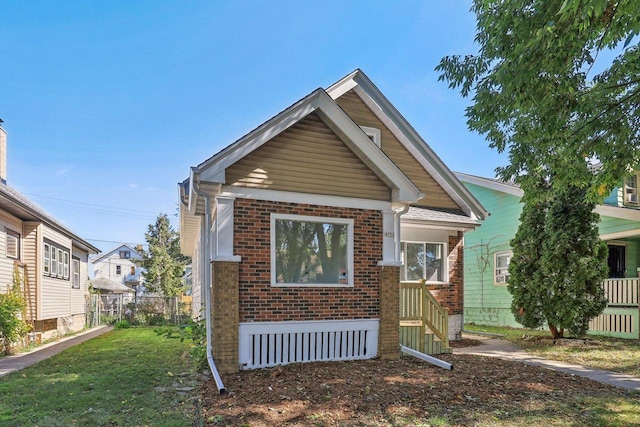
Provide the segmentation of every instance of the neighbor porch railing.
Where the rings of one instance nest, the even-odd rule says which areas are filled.
[[[437,354],[450,351],[448,333],[448,313],[438,302],[427,288],[424,280],[419,282],[402,282],[400,288],[400,322],[401,344],[416,350],[429,354]]]
[[[640,282],[638,278],[613,278],[607,279],[602,283],[604,294],[608,301],[607,306],[602,314],[592,319],[589,324],[590,333],[603,334],[624,338],[631,338],[636,339],[640,338]]]

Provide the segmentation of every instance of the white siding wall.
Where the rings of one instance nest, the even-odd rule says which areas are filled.
[[[66,280],[42,276],[40,297],[41,307],[40,318],[43,319],[66,317],[72,315],[72,304],[71,283],[70,279]],[[65,248],[71,252],[72,248],[72,243],[70,239],[55,231],[45,226],[43,228],[43,237],[63,248]]]
[[[93,264],[94,278],[104,278],[120,284],[124,284],[124,278],[131,273],[131,267],[136,267],[130,259],[120,258],[118,251],[110,256],[100,261]],[[120,274],[117,274],[117,266],[120,266]]]
[[[203,281],[201,263],[200,233],[197,234],[196,243],[192,256],[192,317],[195,319],[200,319],[204,316],[202,296],[201,295],[202,286],[201,285]]]

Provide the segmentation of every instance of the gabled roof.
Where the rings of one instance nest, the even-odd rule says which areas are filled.
[[[502,180],[482,177],[466,174],[459,172],[455,172],[455,174],[460,181],[465,182],[512,195],[522,197],[524,194],[523,190],[516,184],[511,182],[506,182]]]
[[[196,167],[192,169],[189,188],[188,208],[191,213],[195,211],[195,203],[198,199],[193,189],[194,179],[212,183],[225,184],[225,169],[260,147],[313,112],[317,114],[323,121],[392,191],[393,202],[412,203],[421,197],[421,192],[405,174],[368,138],[364,132],[336,103],[323,89],[317,89],[277,115]]]
[[[119,246],[106,253],[101,256],[91,260],[93,264],[100,262],[105,259],[115,254],[119,253],[123,248],[130,251],[132,256],[129,258],[141,258],[141,254],[133,247],[126,243],[124,243]]]
[[[41,222],[51,228],[70,238],[75,246],[91,253],[98,254],[100,250],[80,237],[65,226],[55,219],[40,207],[31,201],[16,190],[4,183],[0,182],[0,208],[8,212],[24,221],[32,221]]]
[[[478,200],[461,184],[453,173],[442,161],[401,114],[364,73],[359,69],[357,69],[328,88],[327,92],[333,99],[337,99],[344,94],[353,90],[371,110],[387,127],[403,145],[418,161],[421,165],[460,207],[463,211],[473,219],[484,219],[488,214]]]

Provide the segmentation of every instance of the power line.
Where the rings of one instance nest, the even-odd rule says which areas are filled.
[[[134,209],[110,206],[106,205],[97,204],[70,200],[41,195],[30,193],[23,193],[23,194],[34,197],[64,202],[70,203],[74,203],[79,205],[92,206],[122,211],[122,210],[126,211],[143,213],[156,215],[158,213],[149,211]]]

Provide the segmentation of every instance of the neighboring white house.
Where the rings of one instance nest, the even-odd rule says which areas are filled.
[[[0,292],[4,292],[12,282],[16,270],[22,279],[22,287],[27,304],[26,319],[32,327],[32,331],[43,339],[47,339],[53,336],[83,329],[85,325],[85,313],[88,294],[88,271],[87,264],[89,254],[97,254],[100,250],[78,236],[16,190],[6,184],[6,132],[0,125]]]
[[[130,245],[123,243],[112,250],[98,257],[89,260],[93,268],[93,272],[92,279],[104,279],[127,286],[134,289],[143,283],[143,279],[142,268],[135,265],[132,260],[142,258],[139,249],[135,248]]]

